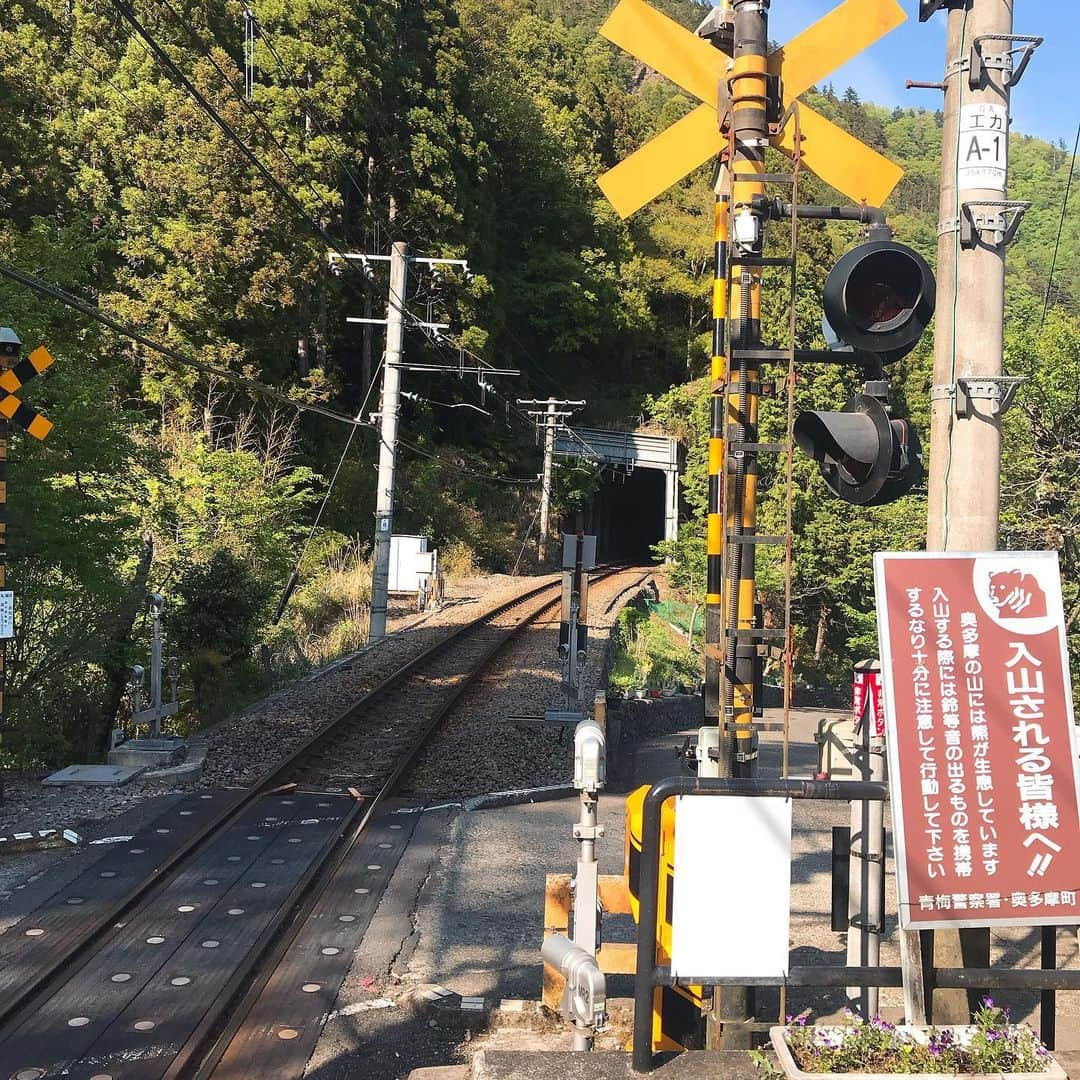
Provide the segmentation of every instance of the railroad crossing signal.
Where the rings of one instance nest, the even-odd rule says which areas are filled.
[[[602,35],[703,102],[598,179],[600,187],[622,218],[628,217],[679,180],[726,149],[730,142],[724,130],[724,93],[733,59],[641,0],[621,0],[599,31]],[[897,0],[846,0],[786,45],[775,50],[766,58],[769,77],[779,80],[781,108],[785,111],[800,95],[907,19]],[[902,177],[902,169],[806,105],[800,102],[801,161],[829,185],[855,201],[879,207]],[[771,146],[794,158],[794,125],[788,124],[768,139]]]
[[[882,366],[902,358],[914,348],[935,312],[936,287],[932,269],[916,251],[891,240],[869,240],[844,253],[827,278],[823,296],[826,326],[852,350],[852,361],[863,366],[867,377],[862,393],[853,395],[839,412],[804,411],[793,426],[796,444],[817,462],[827,487],[843,500],[856,505],[877,506],[888,504],[906,495],[923,475],[921,448],[917,433],[907,420],[896,415],[890,403],[888,383],[882,378]]]
[[[53,364],[55,360],[44,346],[39,346],[26,357],[0,372],[0,389],[5,393],[0,399],[0,415],[9,420],[13,420],[38,440],[44,440],[54,427],[53,423],[15,396],[22,387]],[[10,328],[0,326],[0,355],[9,362],[18,357],[21,350],[21,341]]]

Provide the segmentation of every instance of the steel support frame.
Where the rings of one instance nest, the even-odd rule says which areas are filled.
[[[772,797],[808,800],[882,802],[888,797],[888,783],[872,781],[823,781],[744,778],[707,778],[683,775],[659,780],[649,791],[643,804],[642,851],[639,878],[639,928],[634,979],[634,1016],[631,1066],[636,1074],[647,1073],[653,1068],[652,1035],[653,988],[658,985],[688,985],[745,987],[786,985],[813,986],[901,986],[903,980],[901,967],[793,967],[785,980],[738,977],[679,976],[673,979],[669,967],[656,965],[656,934],[649,930],[657,925],[658,913],[661,813],[664,802],[679,795]],[[925,1002],[929,1005],[935,988],[977,988],[1041,990],[1046,995],[1056,990],[1080,989],[1080,970],[1053,970],[1054,953],[1045,934],[1043,944],[1043,970],[1010,970],[986,968],[933,968],[932,964],[923,964]],[[1053,1042],[1053,1010],[1042,1020],[1042,1034]],[[923,935],[932,939],[932,930]]]

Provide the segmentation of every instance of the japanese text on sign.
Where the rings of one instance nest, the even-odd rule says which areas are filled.
[[[1080,914],[1080,813],[1078,809],[1076,752],[1058,569],[1054,553],[1005,553],[982,556],[927,554],[877,555],[875,565],[898,866],[901,926],[908,927],[1010,923],[1065,922]]]
[[[959,142],[958,177],[959,188],[978,188],[1002,191],[1006,191],[1008,155],[1008,113],[1005,107],[994,103],[967,104],[961,107]]]

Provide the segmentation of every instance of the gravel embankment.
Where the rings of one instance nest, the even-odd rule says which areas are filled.
[[[449,606],[418,623],[416,614],[403,609],[391,618],[390,630],[402,632],[340,664],[296,682],[195,736],[191,741],[207,748],[206,770],[198,783],[205,787],[243,786],[251,783],[324,724],[395,669],[464,624],[547,579],[491,575],[463,581],[448,590]],[[0,836],[14,829],[69,828],[79,829],[87,823],[115,817],[143,801],[175,787],[137,780],[121,788],[66,787],[42,788],[38,777],[9,777],[5,786],[5,801],[0,807]]]
[[[564,708],[560,664],[557,654],[559,619],[557,611],[552,618],[531,625],[497,656],[486,672],[468,689],[404,779],[402,793],[453,801],[483,793],[566,783],[573,778],[573,730],[543,729],[510,719],[515,716],[541,716],[546,708]],[[643,572],[637,569],[594,584],[590,594],[590,636],[584,700],[588,708],[601,684],[604,657],[612,627],[622,607],[647,585],[624,591]]]

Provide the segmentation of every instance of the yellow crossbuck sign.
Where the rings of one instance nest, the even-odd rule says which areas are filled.
[[[627,217],[727,147],[717,110],[719,85],[727,78],[732,58],[640,0],[621,0],[599,31],[602,35],[703,102],[599,179],[600,187],[621,217]],[[766,62],[769,74],[781,77],[783,108],[850,59],[906,20],[906,15],[895,0],[846,0],[786,45],[773,51]],[[801,162],[838,191],[857,201],[880,207],[903,175],[904,170],[800,102]],[[771,145],[794,157],[794,126],[790,124],[770,140]]]
[[[0,374],[0,391],[4,392],[0,399],[0,415],[18,423],[30,434],[40,440],[44,440],[53,428],[52,422],[21,401],[15,394],[21,387],[53,364],[54,359],[44,346],[39,346],[11,369],[3,370]]]

